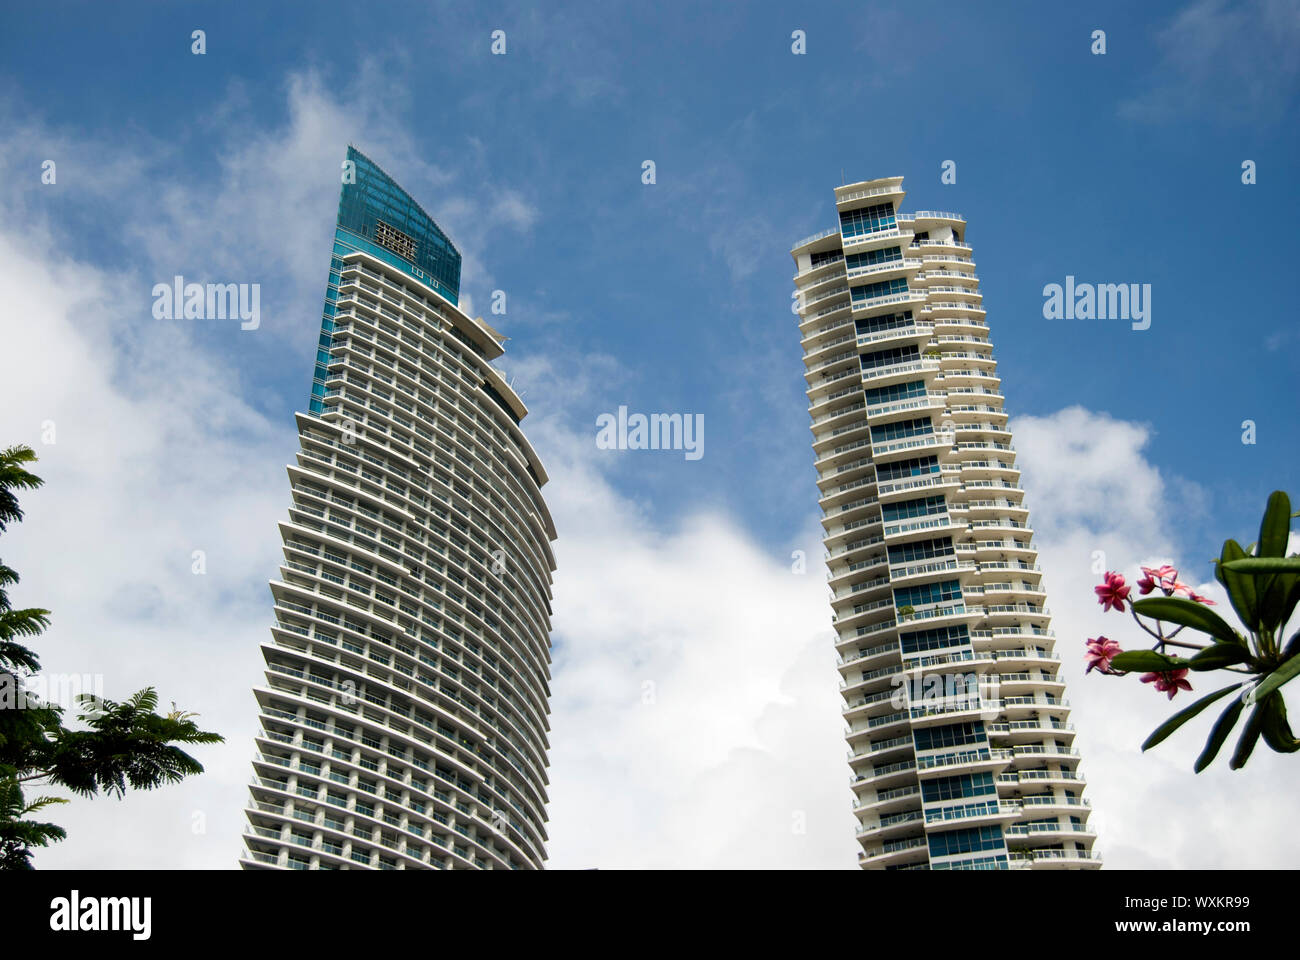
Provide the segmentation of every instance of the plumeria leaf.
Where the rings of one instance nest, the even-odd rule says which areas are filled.
[[[1258,556],[1284,558],[1289,535],[1291,507],[1288,495],[1282,491],[1274,491],[1269,498],[1265,513],[1261,521]]]
[[[1256,584],[1261,630],[1272,632],[1283,622],[1290,611],[1286,609],[1285,601],[1300,573],[1300,567],[1267,573],[1257,577]],[[1288,496],[1282,490],[1271,493],[1261,525],[1257,557],[1284,559],[1289,535],[1291,506]]]
[[[1290,577],[1292,582],[1284,599],[1278,629],[1282,628],[1289,622],[1296,607],[1300,602],[1300,576]]]
[[[1194,766],[1194,772],[1200,773],[1213,762],[1228,735],[1237,722],[1245,704],[1240,697],[1236,697],[1220,716],[1211,731],[1210,735],[1202,752],[1198,757]]]
[[[1233,569],[1232,563],[1246,556],[1245,552],[1235,540],[1229,539],[1224,542],[1216,571],[1216,577],[1224,587],[1235,610],[1244,625],[1252,631],[1257,631],[1259,627],[1256,588],[1254,579]]]
[[[1277,669],[1264,678],[1257,686],[1254,691],[1254,700],[1261,701],[1300,673],[1300,655],[1292,657],[1286,661]]]
[[[1142,745],[1141,749],[1145,751],[1159,744],[1189,720],[1201,713],[1212,703],[1217,701],[1227,694],[1240,688],[1246,681],[1242,681],[1219,690],[1204,697],[1172,716],[1153,732]]]
[[[1266,700],[1263,705],[1265,709],[1261,727],[1261,733],[1267,745],[1276,752],[1285,753],[1293,753],[1300,749],[1300,741],[1295,738],[1288,723],[1285,704],[1281,693],[1275,693]]]
[[[1300,556],[1288,557],[1247,557],[1233,560],[1224,565],[1228,572],[1256,575],[1279,573],[1289,573],[1300,574]]]
[[[1241,769],[1247,762],[1259,738],[1265,714],[1265,705],[1261,702],[1257,702],[1240,736],[1235,750],[1229,764],[1230,769],[1234,770]]]
[[[1196,671],[1213,670],[1238,663],[1242,663],[1250,660],[1250,652],[1242,645],[1235,643],[1218,643],[1205,648],[1191,658],[1188,662],[1188,668]]]
[[[1174,597],[1160,597],[1137,600],[1133,604],[1134,610],[1142,615],[1194,628],[1208,634],[1225,643],[1245,644],[1243,639],[1217,614],[1203,605],[1187,599]]]
[[[1188,666],[1189,660],[1168,656],[1152,650],[1123,651],[1111,660],[1112,669],[1131,671],[1165,672],[1181,669]]]

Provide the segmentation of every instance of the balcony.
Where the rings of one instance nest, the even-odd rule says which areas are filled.
[[[1013,801],[991,801],[986,804],[968,802],[959,806],[926,810],[925,821],[928,826],[932,824],[945,824],[961,821],[961,826],[975,822],[1004,821],[1021,816],[1023,811],[1020,803]]]
[[[791,251],[792,253],[802,248],[839,233],[839,226],[824,230],[804,238],[794,245]]]
[[[915,777],[917,766],[915,760],[908,759],[887,764],[875,766],[855,776],[852,781],[854,786],[865,785],[874,785],[878,788],[889,784],[900,783]]]
[[[883,815],[877,820],[861,824],[856,832],[856,837],[860,840],[867,838],[874,840],[882,840],[890,836],[915,832],[924,822],[924,816],[920,809],[913,808],[897,813]]]
[[[1083,850],[1071,850],[1039,849],[1041,850],[1016,851],[1009,853],[1009,866],[1014,869],[1031,867],[1038,868],[1054,868],[1070,869],[1085,868],[1100,868],[1102,864],[1101,854]]]
[[[902,271],[910,272],[918,270],[922,265],[922,261],[916,258],[901,258],[858,267],[848,268],[846,272],[850,280],[872,275]]]
[[[909,304],[916,309],[921,309],[926,303],[926,293],[919,290],[909,290],[904,292],[889,294],[863,299],[853,300],[851,304],[853,314],[857,315],[885,307],[898,308]]]
[[[902,178],[887,178],[890,182],[884,185],[860,189],[847,193],[839,194],[839,187],[836,191],[836,203],[838,208],[842,205],[851,203],[855,201],[873,197],[878,197],[896,194],[901,198],[904,192],[901,186]]]
[[[854,811],[874,811],[883,816],[887,811],[904,809],[915,804],[915,798],[920,796],[920,787],[914,784],[896,788],[878,791],[873,796],[855,802]]]
[[[1006,768],[1013,759],[1012,751],[1003,749],[982,749],[964,750],[941,754],[918,756],[916,762],[917,772],[926,774],[939,773],[946,776],[958,771],[970,773],[996,770]]]
[[[905,342],[914,341],[918,344],[929,341],[933,334],[933,324],[921,321],[911,323],[873,332],[856,334],[856,343],[858,347],[867,347],[894,341]]]
[[[914,377],[918,374],[937,373],[941,369],[938,360],[924,359],[871,368],[863,368],[861,372],[861,378],[863,382],[872,386],[883,386],[895,381]]]
[[[859,856],[859,866],[880,867],[910,860],[924,859],[926,855],[927,841],[923,836],[888,842],[879,847],[866,848]]]

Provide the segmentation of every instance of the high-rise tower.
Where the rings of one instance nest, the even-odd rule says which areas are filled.
[[[963,217],[941,211],[900,215],[902,177],[844,185],[834,190],[840,225],[795,245],[795,281],[841,677],[861,866],[866,868],[979,869],[1099,866],[1062,679],[1000,386]]]
[[[490,362],[504,354],[498,332],[458,308],[461,255],[415,201],[363,154],[348,148],[309,410],[296,416],[301,446],[288,472],[293,496],[288,519],[280,524],[285,559],[272,589],[276,619],[265,644],[266,684],[256,689],[260,719],[242,866],[309,869],[540,868],[544,860],[553,522],[540,492],[547,475],[520,427],[525,406]]]

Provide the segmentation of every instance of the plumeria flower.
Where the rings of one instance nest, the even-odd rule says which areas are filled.
[[[1186,594],[1187,599],[1208,605],[1215,605],[1215,602],[1205,596],[1198,594],[1187,584],[1180,582],[1175,582],[1174,589],[1175,592],[1182,592]]]
[[[1106,572],[1104,583],[1094,588],[1100,602],[1105,610],[1115,609],[1121,612],[1125,610],[1124,602],[1129,596],[1131,588],[1127,585],[1124,577],[1120,574],[1113,572]]]
[[[1144,596],[1158,587],[1168,596],[1174,591],[1177,582],[1178,570],[1168,564],[1157,567],[1140,567],[1145,577],[1138,581],[1139,590]]]
[[[1192,688],[1190,682],[1185,679],[1188,672],[1186,668],[1178,670],[1146,673],[1139,679],[1144,683],[1154,683],[1157,691],[1166,693],[1171,701],[1179,690],[1186,690],[1190,692]]]
[[[1112,673],[1110,666],[1111,660],[1123,650],[1118,643],[1103,636],[1093,639],[1088,639],[1085,655],[1085,661],[1088,665],[1085,674],[1097,669],[1103,673]]]

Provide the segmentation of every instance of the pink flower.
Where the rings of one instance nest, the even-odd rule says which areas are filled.
[[[1085,674],[1097,669],[1103,673],[1111,673],[1110,665],[1112,658],[1123,651],[1118,643],[1103,636],[1093,639],[1088,639],[1085,655],[1085,661],[1088,665]]]
[[[1190,600],[1208,605],[1215,605],[1215,602],[1204,596],[1196,593],[1190,586],[1179,581],[1174,584],[1174,592],[1182,592],[1186,594],[1188,599]]]
[[[1140,591],[1144,596],[1158,587],[1168,596],[1174,591],[1178,573],[1177,569],[1169,565],[1163,565],[1155,568],[1142,566],[1141,568],[1145,576],[1138,583]]]
[[[1115,609],[1121,612],[1125,610],[1124,601],[1128,598],[1131,588],[1127,586],[1123,576],[1113,572],[1106,572],[1104,583],[1094,588],[1101,604],[1105,610]]]
[[[1142,683],[1154,682],[1157,692],[1167,692],[1168,697],[1171,701],[1180,689],[1191,691],[1193,686],[1185,679],[1188,672],[1186,668],[1178,670],[1146,673],[1140,679]]]

